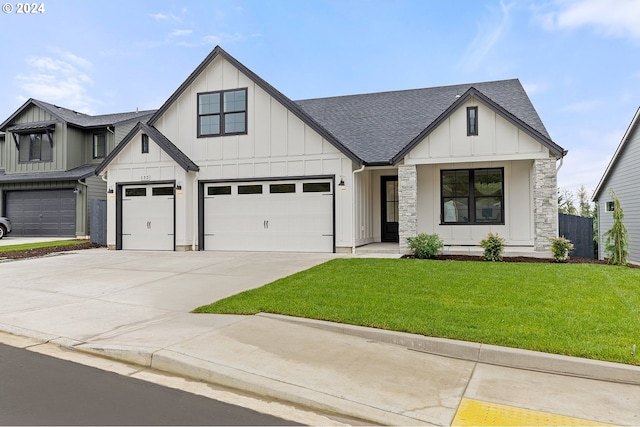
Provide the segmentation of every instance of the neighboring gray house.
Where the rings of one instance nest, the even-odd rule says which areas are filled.
[[[550,257],[549,238],[558,236],[556,161],[567,153],[551,139],[518,79],[308,100],[294,102],[217,46],[146,123],[138,124],[95,171],[109,181],[107,246],[117,249],[350,252],[363,245],[378,242],[398,242],[398,251],[406,251],[406,238],[421,232],[440,234],[448,251],[475,251],[488,232],[497,232],[506,239],[507,251]]]
[[[612,189],[619,199],[624,215],[624,224],[627,228],[629,239],[629,261],[636,264],[640,264],[640,107],[636,112],[595,191],[592,199],[597,205],[598,210],[599,250],[599,258],[604,259],[605,255],[604,244],[605,240],[604,235],[613,225],[613,204],[610,193]]]
[[[0,140],[0,213],[10,218],[13,225],[12,236],[85,237],[89,235],[89,207],[91,199],[106,200],[106,183],[94,174],[95,169],[139,120],[146,120],[154,111],[133,112],[93,116],[84,114],[38,100],[30,99],[0,125],[0,132],[4,132],[4,138]]]

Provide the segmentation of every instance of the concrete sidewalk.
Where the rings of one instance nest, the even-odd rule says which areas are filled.
[[[597,422],[624,425],[640,425],[640,368],[636,367],[487,346],[274,315],[240,316],[197,315],[188,313],[194,307],[321,263],[336,255],[304,254],[156,253],[109,251],[99,249],[39,259],[0,263],[0,330],[174,373],[313,408],[379,424],[424,425],[481,424],[465,416],[472,404],[489,404],[517,412],[543,414],[543,424],[561,424],[582,420],[589,425]],[[571,417],[554,422],[555,416]]]

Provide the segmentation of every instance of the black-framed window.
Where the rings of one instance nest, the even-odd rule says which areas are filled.
[[[53,158],[52,142],[50,133],[35,133],[31,134],[19,134],[19,162],[51,162]]]
[[[232,90],[202,93],[198,93],[198,137],[220,136],[238,134],[245,134],[247,131],[247,89]]]
[[[100,134],[93,134],[93,159],[97,159],[104,158],[106,154],[106,143],[107,137],[105,133]]]
[[[476,106],[474,107],[467,107],[467,135],[470,136],[474,135],[478,135],[478,107]]]
[[[141,137],[141,153],[149,153],[149,138],[147,134],[142,134]]]
[[[504,224],[504,168],[488,168],[480,169],[441,170],[441,223],[446,224]]]
[[[606,211],[611,212],[613,212],[615,210],[615,206],[614,202],[606,202]]]

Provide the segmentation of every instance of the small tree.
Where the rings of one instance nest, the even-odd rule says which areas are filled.
[[[619,199],[612,189],[609,193],[614,204],[613,217],[613,224],[611,229],[607,231],[604,235],[606,239],[605,244],[605,252],[610,263],[614,265],[626,265],[629,253],[628,250],[628,237],[627,230],[623,223],[624,216]]]
[[[584,185],[581,185],[577,192],[578,201],[579,209],[579,216],[584,217],[593,217],[593,212],[590,200],[589,201],[588,193]]]
[[[574,244],[563,236],[558,238],[549,239],[551,242],[551,250],[553,255],[554,261],[559,263],[566,262],[569,257],[569,253],[574,249]]]

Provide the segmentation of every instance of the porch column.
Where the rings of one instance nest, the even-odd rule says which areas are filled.
[[[399,208],[399,244],[400,252],[404,253],[408,252],[407,237],[411,237],[416,236],[417,232],[417,170],[415,165],[400,165],[398,168],[398,186]]]
[[[534,247],[535,251],[548,252],[551,246],[550,238],[554,238],[558,236],[558,215],[557,192],[556,160],[553,156],[547,159],[536,159],[534,162],[533,192],[534,212]]]

